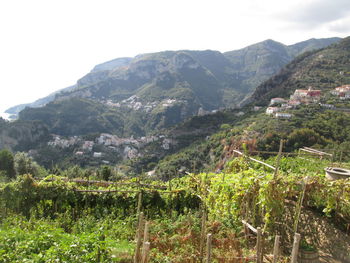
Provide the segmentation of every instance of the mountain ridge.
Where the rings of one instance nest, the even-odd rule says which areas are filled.
[[[274,76],[267,81],[258,86],[250,98],[243,102],[242,105],[252,103],[262,105],[266,105],[271,98],[275,96],[286,97],[290,95],[295,89],[299,89],[311,87],[323,90],[327,90],[346,84],[350,83],[350,73],[348,70],[350,66],[349,62],[350,58],[349,52],[350,46],[350,36],[341,40],[339,43],[331,45],[326,48],[307,52],[302,54],[285,67],[281,69],[280,73]]]
[[[183,99],[170,99],[166,93],[172,90],[173,82],[186,76],[171,74],[177,70],[189,69],[201,72],[211,78],[216,76],[204,64],[205,59],[212,56],[222,58],[221,54],[206,50],[201,63],[194,57],[202,52],[191,54],[184,52],[159,53],[137,58],[143,62],[130,67],[139,74],[138,67],[147,67],[141,76],[152,80],[150,87],[141,85],[131,97],[127,96],[116,105],[80,97],[64,98],[49,103],[45,108],[29,109],[22,111],[20,120],[29,122],[34,121],[44,123],[43,127],[48,127],[47,134],[54,134],[62,143],[80,138],[79,147],[59,149],[48,145],[37,151],[37,159],[54,156],[63,164],[67,162],[96,165],[104,160],[116,164],[126,164],[141,172],[151,162],[153,167],[159,161],[158,170],[160,177],[186,166],[188,172],[194,164],[198,169],[209,166],[214,169],[214,164],[225,161],[226,151],[242,142],[254,142],[265,147],[265,150],[278,150],[279,138],[285,138],[294,129],[304,128],[316,130],[316,136],[323,145],[329,143],[327,129],[318,126],[318,121],[312,120],[315,116],[322,124],[324,119],[333,116],[334,120],[328,122],[335,126],[337,120],[349,123],[346,114],[335,111],[330,114],[319,105],[303,106],[293,112],[296,118],[282,120],[265,115],[265,108],[257,107],[253,108],[254,105],[267,106],[271,97],[287,97],[296,89],[306,89],[309,84],[326,92],[341,84],[350,83],[349,63],[350,59],[350,39],[346,38],[340,42],[319,50],[304,53],[282,68],[280,72],[259,86],[253,94],[250,104],[240,109],[229,109],[211,112],[200,109],[198,116],[192,117],[199,105],[193,90],[185,87],[173,89],[177,92],[191,91],[191,101]],[[154,93],[156,86],[167,95],[160,98],[158,92],[154,97],[162,99],[155,105],[145,103],[142,96],[150,96],[148,88]],[[105,138],[103,146],[99,142],[103,136],[116,136],[126,144],[118,145],[118,150],[109,147]],[[95,146],[89,153],[85,152],[81,158],[74,155],[76,151],[81,151],[85,141],[95,142]],[[336,143],[347,137],[337,129],[330,138]],[[93,159],[92,152],[106,152],[106,159]],[[122,78],[128,69],[124,67],[124,72],[119,70],[113,73]],[[321,103],[331,103],[337,98],[327,97]],[[162,72],[153,79],[153,75],[157,70]],[[149,60],[157,58],[156,66]],[[223,64],[227,63],[226,59],[218,60]],[[79,92],[88,92],[83,86]],[[59,158],[61,152],[65,152],[65,157]],[[174,59],[175,55],[180,55],[180,60]],[[293,150],[294,144],[287,147]],[[152,70],[147,69],[149,62]],[[130,160],[127,156],[133,156]],[[186,117],[184,122],[182,117]],[[189,98],[188,94],[184,97]]]
[[[70,92],[76,90],[77,96],[88,97],[88,92],[81,91],[89,86],[93,89],[99,89],[102,85],[106,91],[108,86],[125,86],[125,92],[115,97],[119,100],[125,99],[129,96],[136,95],[129,91],[132,85],[141,88],[140,84],[147,84],[139,81],[128,83],[127,76],[125,75],[127,70],[137,71],[134,66],[138,63],[143,67],[147,67],[147,61],[165,60],[172,54],[179,53],[188,54],[212,73],[218,81],[216,87],[220,90],[222,98],[221,107],[231,107],[235,105],[242,99],[251,93],[254,88],[263,81],[275,74],[284,65],[292,58],[280,52],[284,47],[293,47],[293,54],[312,48],[319,48],[332,43],[339,41],[339,38],[331,38],[327,39],[312,39],[287,46],[281,43],[271,40],[267,40],[254,44],[242,49],[222,53],[218,51],[208,50],[191,50],[165,51],[153,53],[141,54],[133,58],[127,57],[117,58],[97,65],[87,74],[77,81],[76,85],[53,93],[32,103],[19,105],[7,109],[6,112],[12,114],[17,114],[26,107],[40,107],[55,99],[57,96],[64,97]],[[273,55],[265,61],[260,62],[256,59],[251,61],[246,57],[232,63],[233,55],[241,52],[247,49],[252,50],[256,50],[252,52],[258,53],[259,46],[265,46],[264,49],[271,51]],[[276,66],[270,66],[275,60],[279,61]],[[152,84],[149,80],[147,85],[149,91]],[[118,78],[122,78],[118,81],[112,80]],[[244,65],[239,61],[244,60]],[[234,86],[235,92],[231,91]],[[156,82],[154,78],[151,82]],[[169,75],[173,74],[170,70]],[[142,92],[143,96],[146,93]],[[209,63],[212,61],[216,63]]]

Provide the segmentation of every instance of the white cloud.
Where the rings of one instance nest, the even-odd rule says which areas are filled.
[[[282,12],[276,16],[284,20],[287,22],[291,22],[295,27],[302,29],[311,29],[318,28],[324,25],[340,19],[346,17],[350,17],[350,5],[348,0],[306,0],[293,7],[286,12]]]
[[[343,33],[348,34],[350,31],[350,18],[346,18],[344,19],[340,19],[333,22],[329,24],[329,30],[336,33]]]

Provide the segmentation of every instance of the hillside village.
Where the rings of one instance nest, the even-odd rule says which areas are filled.
[[[158,106],[160,106],[164,107],[164,108],[173,106],[176,103],[180,103],[184,102],[179,100],[173,99],[166,99],[162,101],[142,102],[142,101],[138,96],[134,95],[128,98],[123,100],[120,102],[114,102],[111,100],[100,101],[108,106],[116,108],[125,107],[135,110],[140,111],[150,112]]]
[[[321,107],[329,109],[335,109],[335,105],[325,103],[321,103],[322,94],[321,90],[316,90],[311,87],[307,89],[296,89],[289,99],[279,98],[271,98],[269,106],[266,110],[266,114],[272,116],[276,118],[285,118],[287,119],[292,117],[293,115],[290,111],[300,105],[305,105],[318,103]],[[330,91],[329,94],[336,97],[337,99],[341,101],[350,99],[350,84],[346,84],[348,85],[343,85],[336,88]]]
[[[84,140],[79,136],[75,136],[64,138],[58,135],[53,135],[53,139],[46,144],[51,147],[57,147],[63,149],[67,149],[71,147],[74,149],[74,155],[81,158],[88,157],[92,157],[99,160],[103,163],[107,164],[111,163],[103,158],[110,153],[120,154],[123,160],[129,160],[143,156],[139,149],[146,145],[154,142],[158,142],[161,144],[161,148],[166,151],[170,150],[172,145],[176,144],[176,141],[165,137],[165,135],[149,136],[144,136],[139,138],[135,138],[132,136],[128,138],[121,138],[116,135],[106,133],[102,133],[94,139],[96,140]]]
[[[107,155],[118,155],[123,160],[131,160],[140,157],[144,155],[141,150],[145,145],[156,142],[160,143],[161,147],[164,151],[169,151],[176,141],[168,138],[164,135],[150,136],[145,136],[138,138],[131,137],[123,138],[107,133],[101,133],[92,140],[85,140],[80,136],[62,137],[58,135],[53,135],[53,139],[46,144],[51,147],[57,147],[63,149],[73,148],[73,155],[80,159],[88,158],[92,158],[101,163],[109,164]],[[289,99],[286,99],[277,97],[270,100],[270,103],[266,110],[266,114],[275,118],[288,119],[293,117],[293,110],[299,106],[319,103],[320,106],[327,109],[337,109],[333,104],[322,103],[323,97],[327,94],[338,101],[350,100],[350,84],[335,88],[324,94],[320,90],[309,87],[308,89],[296,89]],[[137,110],[144,110],[148,111],[154,109],[148,105],[142,105],[137,96],[133,96],[123,101],[123,106],[131,107]],[[215,111],[206,111],[200,108],[197,116],[201,116],[215,113]],[[169,99],[163,103],[162,107],[168,107],[177,101]],[[118,107],[122,106],[121,104],[115,105],[110,101],[108,101],[109,106]],[[234,115],[241,116],[245,113],[241,111]],[[262,108],[255,106],[253,111],[257,111]]]

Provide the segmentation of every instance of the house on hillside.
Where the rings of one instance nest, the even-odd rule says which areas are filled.
[[[315,90],[310,87],[306,90],[302,89],[299,89],[295,90],[294,94],[290,96],[290,100],[293,101],[299,101],[302,103],[306,103],[317,102],[320,100],[321,96],[321,90]]]
[[[289,100],[288,104],[293,107],[295,107],[301,104],[301,101],[297,100]]]
[[[277,112],[276,114],[275,112],[275,117],[278,118],[288,119],[292,117],[293,115],[289,113]]]
[[[268,107],[266,110],[266,114],[269,115],[271,115],[281,110],[280,109],[279,107]]]
[[[102,152],[94,152],[93,155],[94,158],[101,158],[102,156]]]
[[[331,104],[327,104],[319,103],[320,106],[324,108],[330,109],[334,109],[335,107],[335,106]]]
[[[285,99],[281,98],[273,98],[270,100],[270,104],[268,105],[272,106],[278,104],[286,103],[287,101]]]
[[[345,85],[338,87],[331,91],[331,94],[338,96],[339,98],[343,100],[348,99],[350,99],[350,85]]]
[[[283,103],[282,105],[281,103],[281,108],[285,110],[291,109],[294,107],[288,104],[290,103]]]
[[[92,151],[94,144],[94,142],[92,141],[84,141],[83,146],[82,144],[82,149],[86,151]]]

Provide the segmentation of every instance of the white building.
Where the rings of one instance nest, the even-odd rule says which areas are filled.
[[[280,112],[280,114],[278,111],[276,114],[275,112],[275,117],[278,118],[283,118],[288,119],[292,117],[293,115],[289,113],[284,113]]]
[[[94,142],[92,141],[84,141],[83,146],[82,144],[82,149],[88,151],[92,151],[93,145],[94,147]]]
[[[287,101],[285,99],[281,98],[272,98],[270,102],[271,107],[272,105],[286,103]]]
[[[94,152],[93,155],[94,158],[98,158],[102,157],[102,152]]]
[[[278,107],[268,107],[266,110],[266,114],[269,115],[271,115],[279,111],[281,109]]]

